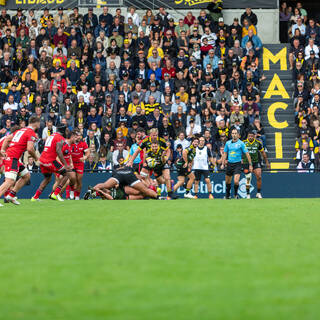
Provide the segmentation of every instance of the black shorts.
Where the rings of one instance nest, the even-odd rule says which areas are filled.
[[[260,168],[261,168],[261,163],[259,162],[255,162],[251,165],[253,166],[253,170]],[[247,163],[243,164],[243,169],[244,173],[248,173],[249,171],[249,165],[250,164]]]
[[[241,174],[242,169],[242,165],[241,162],[231,163],[228,162],[226,169],[226,175],[228,176],[232,176],[236,174]]]
[[[177,172],[178,176],[182,176],[185,177],[189,175],[192,172],[188,170],[188,167],[184,168],[183,166],[178,166],[177,168]]]
[[[153,173],[156,178],[160,177],[161,175],[162,177],[163,170],[168,169],[170,169],[170,167],[167,163],[163,165],[159,165],[154,168],[153,169]]]
[[[195,180],[198,181],[200,181],[202,176],[205,178],[203,179],[210,178],[210,171],[208,170],[195,169],[194,172],[195,176]]]
[[[134,186],[135,184],[140,182],[140,181],[136,176],[134,173],[123,174],[115,172],[114,174],[113,172],[112,178],[114,178],[121,187],[128,186]]]

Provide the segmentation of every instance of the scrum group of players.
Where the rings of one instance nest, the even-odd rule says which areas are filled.
[[[27,184],[31,175],[20,160],[23,153],[27,151],[32,158],[40,163],[40,170],[43,175],[43,179],[30,201],[39,201],[40,196],[51,181],[53,174],[56,179],[48,199],[64,201],[61,195],[67,187],[70,191],[70,199],[79,200],[81,191],[85,160],[89,157],[90,151],[81,134],[78,130],[69,131],[65,126],[58,127],[57,132],[48,137],[45,143],[44,149],[39,158],[34,147],[38,137],[36,133],[40,126],[40,120],[36,117],[32,116],[29,121],[29,126],[24,128],[14,127],[11,134],[4,137],[0,140],[0,164],[1,170],[6,178],[0,187],[0,197],[4,196],[5,202],[10,202],[16,205],[20,204],[17,198],[17,194],[22,187]],[[196,149],[204,144],[204,138],[194,137],[190,146],[184,150],[181,158],[176,164],[178,175],[178,181],[173,187],[168,162],[170,151],[166,141],[158,136],[158,130],[154,128],[150,130],[149,136],[145,136],[144,131],[138,132],[139,146],[129,159],[118,159],[120,165],[112,171],[112,177],[106,181],[88,189],[84,196],[85,200],[99,197],[110,200],[115,199],[165,199],[169,200],[178,198],[175,192],[184,185],[187,177],[185,198],[195,198],[190,191],[194,182],[196,190],[200,179],[195,176],[192,170],[193,161],[196,154]],[[158,187],[163,184],[167,187],[167,197],[161,197],[161,188]],[[211,190],[210,179],[204,176],[209,191]],[[214,166],[216,158],[208,157],[208,161]],[[139,155],[141,160],[139,164],[134,163],[135,158]],[[213,200],[213,195],[209,192],[209,198]],[[152,175],[156,178],[151,179]]]

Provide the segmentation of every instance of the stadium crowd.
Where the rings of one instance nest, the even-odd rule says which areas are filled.
[[[320,41],[320,29],[319,25],[314,18],[308,18],[307,12],[303,7],[302,2],[297,2],[295,7],[288,6],[286,2],[282,2],[280,10],[280,26],[283,30],[281,41],[284,42],[289,41],[290,45],[289,57],[290,67],[292,73],[294,92],[295,122],[297,126],[297,134],[295,146],[296,154],[297,168],[299,172],[312,172],[314,169],[319,170],[319,153],[320,131],[319,121],[320,91],[319,49]]]
[[[182,19],[175,19],[162,6],[156,13],[148,9],[142,17],[132,6],[124,13],[118,8],[112,16],[106,5],[100,15],[95,14],[92,7],[83,16],[76,7],[69,16],[61,7],[54,13],[45,8],[41,17],[32,10],[25,12],[19,8],[16,14],[11,16],[3,8],[0,17],[0,62],[1,74],[0,79],[1,137],[8,135],[13,125],[26,126],[31,115],[35,115],[41,121],[38,141],[36,145],[38,154],[42,152],[46,139],[55,132],[60,124],[64,124],[70,129],[78,128],[90,149],[90,155],[84,166],[87,171],[108,170],[121,158],[127,158],[135,152],[141,138],[145,136],[151,128],[158,128],[159,135],[165,139],[171,150],[168,162],[171,166],[182,156],[182,150],[188,147],[195,134],[204,137],[206,145],[216,157],[219,166],[225,142],[229,139],[232,128],[237,128],[242,139],[246,138],[248,130],[252,130],[265,146],[265,138],[259,115],[261,111],[259,85],[263,77],[259,72],[262,43],[257,33],[257,17],[249,8],[230,25],[226,25],[223,18],[221,1],[213,1],[195,17],[191,11]],[[319,122],[314,121],[318,116],[319,87],[317,83],[318,75],[318,46],[319,28],[310,21],[303,34],[297,27],[292,42],[292,67],[296,75],[297,119],[302,137],[297,149],[303,147],[305,139],[313,149],[316,135],[319,143]],[[36,171],[39,167],[27,153],[23,159],[29,171]],[[303,90],[299,90],[299,84],[303,84]],[[298,52],[302,52],[301,58],[297,57]],[[309,130],[306,139],[304,130]],[[308,123],[304,125],[303,119],[307,119]],[[141,161],[138,155],[135,162]],[[314,157],[312,150],[309,157]]]

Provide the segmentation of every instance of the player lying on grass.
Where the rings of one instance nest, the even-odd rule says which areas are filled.
[[[186,185],[186,192],[184,196],[186,198],[193,199],[194,197],[191,192],[191,189],[195,179],[195,175],[194,174],[191,170],[193,165],[193,160],[196,154],[196,149],[199,143],[199,138],[195,137],[192,142],[190,146],[183,150],[182,157],[176,162],[176,166],[178,174],[178,180],[173,189],[175,193],[179,188],[180,187],[184,185],[186,178],[187,177],[188,177],[188,181]]]
[[[158,198],[158,195],[156,191],[151,189],[144,184],[141,180],[137,178],[132,168],[124,165],[123,164],[124,159],[119,159],[120,167],[113,170],[112,175],[106,182],[98,184],[94,188],[89,188],[85,195],[84,194],[84,199],[87,200],[91,197],[100,196],[105,199],[112,200],[120,197],[120,199],[126,198],[125,194],[137,197],[134,199],[141,199],[141,196],[146,197],[154,198]],[[125,190],[126,187],[130,187],[130,189],[128,188]]]

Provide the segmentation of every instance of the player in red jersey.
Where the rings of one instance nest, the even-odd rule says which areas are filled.
[[[71,145],[76,142],[75,141],[78,132],[76,131],[72,131],[74,132],[68,132],[66,135],[66,143],[63,145],[62,150],[63,155],[65,160],[70,167],[72,169],[73,169],[73,165],[71,153]],[[71,186],[73,190],[76,182],[75,175],[72,175],[73,171],[69,171],[69,178],[63,188]],[[56,173],[56,180],[54,184],[52,190],[53,194],[60,182],[63,177],[58,173]],[[60,196],[63,192],[63,189],[60,194]]]
[[[76,131],[78,132],[75,138],[75,142],[71,146],[71,152],[74,169],[74,170],[71,174],[76,180],[76,185],[75,190],[72,190],[72,186],[71,188],[70,195],[70,199],[74,199],[79,200],[82,186],[82,181],[84,170],[84,163],[88,158],[90,154],[90,151],[88,146],[86,142],[82,140],[82,136],[80,132]]]
[[[12,189],[5,199],[15,204],[21,204],[16,199],[16,193],[30,180],[30,174],[29,172],[20,161],[22,155],[26,150],[37,162],[38,158],[34,146],[37,139],[36,131],[40,128],[40,119],[32,115],[29,120],[29,126],[16,131],[5,139],[1,148],[1,154],[5,157],[4,161],[5,171],[5,180],[0,187],[0,198],[10,187]],[[18,174],[21,178],[15,184]]]
[[[44,177],[44,178],[40,185],[35,194],[31,199],[31,201],[38,201],[40,196],[48,184],[50,183],[53,173],[59,173],[62,177],[59,184],[49,198],[53,200],[65,201],[61,198],[60,193],[62,188],[69,178],[68,173],[71,169],[64,158],[62,150],[63,147],[66,142],[65,139],[68,130],[65,126],[61,126],[57,128],[57,132],[48,137],[45,143],[44,149],[40,157],[40,169]],[[59,158],[60,162],[55,159]]]

